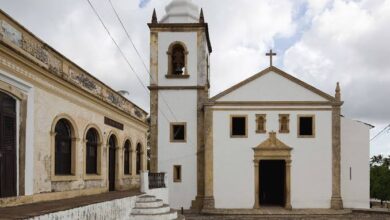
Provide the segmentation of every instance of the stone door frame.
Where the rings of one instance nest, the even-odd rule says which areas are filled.
[[[260,160],[281,160],[285,161],[285,209],[292,209],[291,202],[291,164],[292,162],[291,157],[291,153],[292,149],[280,141],[276,137],[276,132],[271,132],[269,138],[261,144],[254,148],[253,147],[254,153],[254,174],[255,198],[254,209],[259,209],[260,207],[259,194],[260,196]]]

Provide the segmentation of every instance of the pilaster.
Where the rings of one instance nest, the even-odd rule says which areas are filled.
[[[341,158],[341,107],[342,103],[341,100],[340,87],[338,82],[337,84],[335,97],[336,101],[333,103],[332,110],[332,186],[331,209],[343,209],[343,204],[341,196],[341,180],[340,176],[341,168],[340,164]]]
[[[151,90],[150,93],[150,139],[151,151],[150,171],[155,173],[158,172],[158,99],[159,101],[158,94],[159,90]],[[150,47],[150,52],[151,56],[150,61],[150,65],[151,79],[150,86],[158,86],[158,32],[151,32]]]
[[[205,106],[204,134],[205,140],[205,152],[204,150],[205,166],[204,168],[205,172],[205,196],[203,199],[203,209],[213,209],[215,208],[215,204],[213,190],[213,128],[213,112],[210,106]]]

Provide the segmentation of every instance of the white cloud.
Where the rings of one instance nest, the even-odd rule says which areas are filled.
[[[204,9],[205,17],[208,23],[214,52],[211,57],[211,71],[212,95],[252,75],[268,66],[268,58],[264,56],[265,51],[271,48],[278,50],[275,39],[289,40],[287,51],[278,51],[279,55],[276,59],[282,59],[283,69],[332,95],[337,80],[341,82],[344,102],[343,113],[347,116],[380,125],[390,123],[390,98],[390,63],[387,58],[390,53],[390,0],[239,0],[192,0]],[[130,99],[145,109],[149,108],[149,96],[125,63],[85,0],[80,1],[76,0],[58,1],[46,0],[26,1],[2,0],[1,8],[49,44],[116,90],[128,90]],[[158,17],[163,17],[165,5],[171,0],[152,0],[144,8],[139,8],[139,1],[112,0],[133,40],[147,65],[149,61],[149,30],[146,24],[151,18],[153,8],[156,8]],[[148,76],[126,37],[106,0],[91,0],[145,84],[148,84]],[[383,140],[377,148],[384,152],[390,148]]]

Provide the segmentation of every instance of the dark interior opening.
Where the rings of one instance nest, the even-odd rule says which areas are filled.
[[[175,180],[181,180],[181,166],[175,166]]]
[[[300,117],[299,120],[300,120],[299,135],[306,136],[304,135],[309,135],[309,136],[313,135],[313,118],[311,117]]]
[[[183,125],[173,125],[173,139],[176,140],[181,140],[179,141],[185,140],[185,126]]]
[[[246,118],[244,117],[233,117],[232,120],[232,136],[245,136],[246,134]]]
[[[259,174],[260,182],[260,205],[271,206],[285,206],[285,160],[261,160],[260,163],[260,176]]]

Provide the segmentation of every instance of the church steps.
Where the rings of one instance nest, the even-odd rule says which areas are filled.
[[[140,203],[145,202],[152,202],[156,201],[156,197],[154,196],[146,195],[142,195],[144,196],[141,196],[137,198],[137,202],[142,202]]]
[[[164,204],[165,205],[163,205],[159,207],[152,207],[134,208],[132,211],[133,214],[160,214],[165,213],[170,211],[170,207],[169,206]]]
[[[157,214],[132,214],[130,218],[130,219],[139,220],[173,220],[178,219],[179,216],[178,215],[176,211],[172,210],[171,210],[168,212]],[[184,219],[183,217],[182,219]]]
[[[169,205],[165,204],[164,205],[162,200],[158,199],[157,200],[155,196],[146,195],[144,195],[137,198],[135,205],[130,215],[130,219],[139,220],[172,220],[176,219],[180,220],[184,220],[185,218],[184,216],[178,215],[177,211],[170,209]]]
[[[143,202],[138,202],[136,203],[135,208],[148,208],[159,207],[163,206],[163,201],[161,200],[155,200],[157,201]]]

